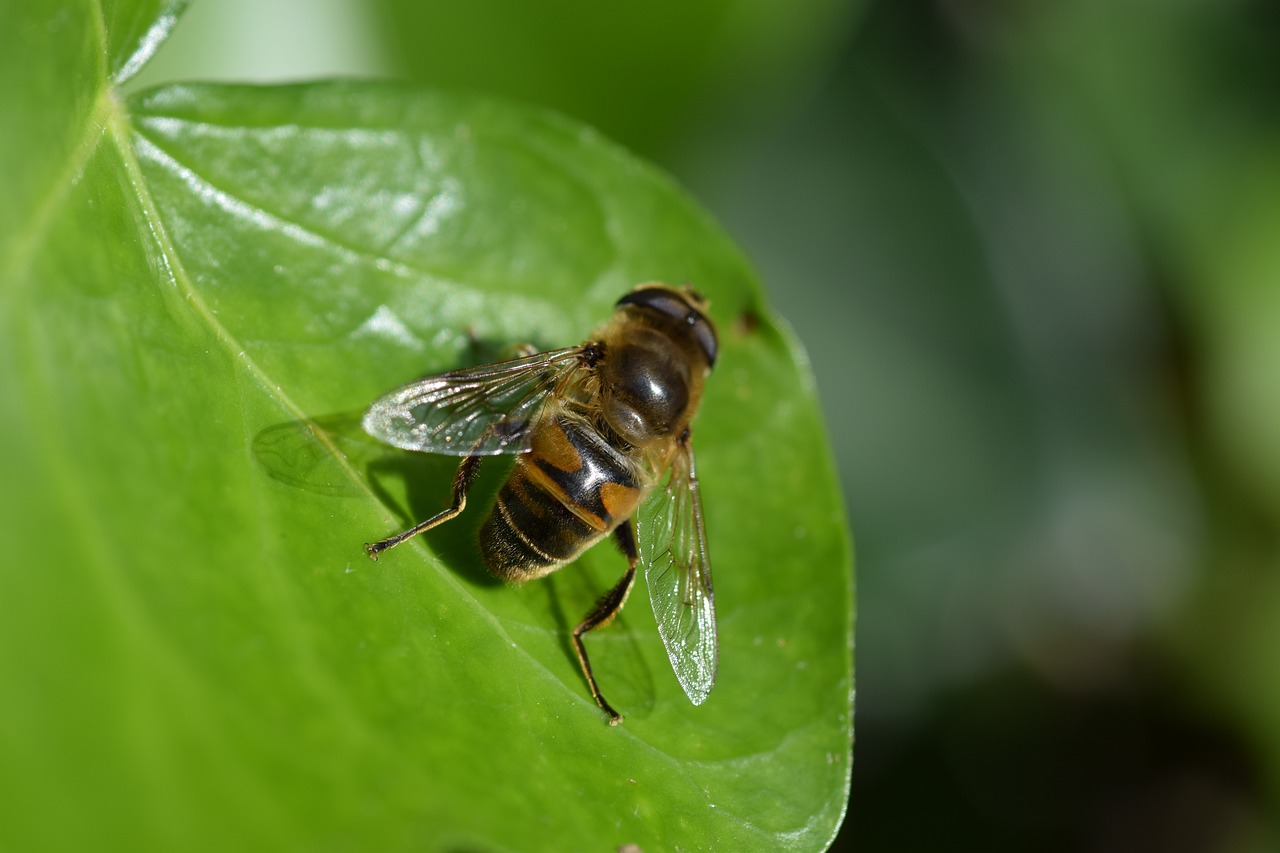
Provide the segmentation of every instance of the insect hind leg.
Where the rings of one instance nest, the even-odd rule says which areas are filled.
[[[610,715],[609,724],[614,727],[624,719],[604,698],[595,679],[582,639],[583,634],[610,623],[621,610],[634,584],[638,555],[631,523],[628,519],[613,532],[617,543],[628,560],[628,569],[619,582],[599,599],[595,607],[575,628],[572,635],[575,650],[592,695],[600,708]]]
[[[415,536],[431,529],[458,516],[465,509],[467,495],[479,470],[482,457],[477,454],[465,458],[459,466],[455,474],[452,486],[452,502],[450,507],[405,531],[377,542],[366,543],[364,547],[367,554],[375,561],[382,552],[394,547]]]

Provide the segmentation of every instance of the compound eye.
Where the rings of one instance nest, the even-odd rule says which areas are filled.
[[[682,293],[665,286],[655,285],[640,287],[625,295],[616,303],[616,307],[630,305],[650,309],[684,323],[688,328],[688,333],[703,352],[709,368],[714,366],[718,353],[718,341],[715,330],[700,310],[688,301],[690,297],[700,304],[706,301],[695,291],[687,288],[688,298]]]
[[[698,313],[690,322],[692,335],[706,357],[708,368],[714,367],[718,353],[718,341],[716,333],[710,323]]]
[[[615,307],[620,307],[626,305],[633,305],[652,309],[668,316],[681,319],[687,316],[693,310],[687,301],[678,293],[666,287],[640,287],[623,296],[617,303]]]

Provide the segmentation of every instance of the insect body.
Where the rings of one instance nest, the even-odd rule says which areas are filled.
[[[575,559],[592,545],[611,534],[629,562],[625,574],[573,631],[573,642],[592,695],[614,725],[622,719],[599,691],[581,636],[610,622],[622,607],[634,583],[637,564],[643,564],[659,629],[677,677],[693,704],[701,704],[713,686],[717,659],[712,585],[690,434],[705,380],[716,360],[718,344],[703,298],[691,290],[648,283],[620,298],[612,319],[581,345],[435,376],[407,385],[375,401],[362,422],[368,434],[400,448],[465,457],[454,478],[452,506],[402,533],[365,546],[371,557],[461,514],[483,456],[516,453],[516,462],[480,532],[480,549],[491,572],[514,583],[541,577]]]

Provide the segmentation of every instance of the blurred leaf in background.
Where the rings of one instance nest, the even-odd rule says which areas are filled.
[[[1277,685],[1280,660],[1274,467],[1280,331],[1280,246],[1275,225],[1280,24],[1273,4],[1242,2],[919,3],[878,3],[862,22],[837,73],[796,121],[715,160],[692,183],[745,241],[770,281],[788,283],[780,304],[808,341],[860,538],[859,748],[846,837],[861,849],[1270,850],[1280,844]]]
[[[0,31],[1,87],[26,133],[5,134],[0,174],[14,190],[3,207],[0,271],[0,465],[6,486],[3,525],[9,555],[0,578],[0,846],[9,849],[587,849],[644,848],[819,849],[834,835],[848,796],[852,682],[850,543],[804,353],[772,318],[743,255],[668,179],[582,125],[532,108],[360,81],[289,86],[173,85],[127,95],[120,89],[173,27],[182,4],[86,3],[54,9],[36,2],[7,7]],[[302,458],[325,460],[349,488],[300,489],[263,464],[262,436],[294,421],[356,409],[397,383],[463,362],[476,343],[578,342],[636,281],[692,281],[711,298],[724,352],[697,424],[699,462],[717,578],[722,664],[712,699],[695,710],[676,685],[643,597],[592,643],[595,668],[629,718],[611,730],[587,695],[565,632],[621,570],[621,557],[603,548],[543,582],[512,590],[484,579],[463,526],[370,565],[359,544],[441,506],[452,466],[415,459],[364,470],[300,429]]]
[[[374,4],[395,68],[434,86],[484,91],[547,105],[584,120],[642,153],[668,160],[718,125],[787,109],[797,93],[811,88],[838,48],[861,0],[801,0],[785,3],[763,3],[752,0],[714,0],[600,4],[586,0],[550,0],[533,4],[519,0],[491,0],[469,4],[419,3],[408,0],[381,0]]]

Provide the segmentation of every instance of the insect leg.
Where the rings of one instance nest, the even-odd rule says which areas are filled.
[[[614,536],[628,561],[628,569],[622,578],[613,588],[600,598],[592,612],[574,629],[572,636],[576,652],[593,697],[602,710],[610,715],[609,725],[616,725],[622,721],[622,717],[603,697],[596,682],[581,636],[587,632],[606,625],[616,616],[624,604],[635,580],[638,555],[631,521],[628,520],[615,529]]]
[[[452,503],[449,508],[401,533],[373,543],[366,543],[364,547],[370,558],[376,561],[380,553],[393,547],[408,539],[454,518],[462,512],[466,505],[467,494],[478,472],[482,456],[473,455],[465,458],[459,466],[455,475],[452,486]]]

